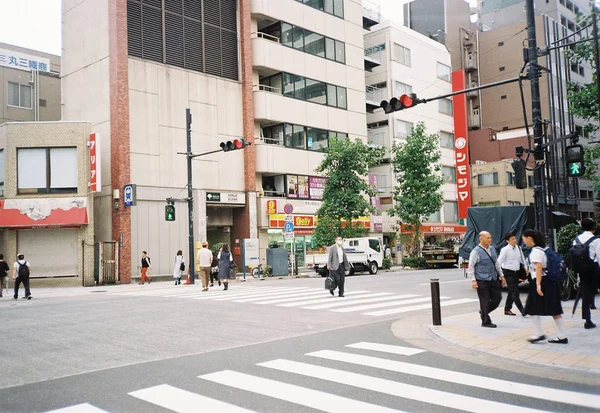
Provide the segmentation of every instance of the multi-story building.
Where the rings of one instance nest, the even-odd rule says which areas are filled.
[[[378,22],[378,5],[358,0],[276,1],[244,0],[63,0],[63,118],[89,120],[102,141],[102,188],[95,198],[96,241],[119,240],[122,282],[136,275],[139,255],[143,249],[153,258],[153,270],[160,274],[172,273],[173,256],[179,248],[187,252],[187,226],[185,203],[178,203],[175,223],[162,220],[166,197],[185,198],[187,178],[185,156],[186,123],[185,108],[192,112],[192,147],[194,154],[219,148],[219,142],[242,137],[253,145],[243,150],[195,158],[193,165],[194,230],[196,239],[229,243],[239,264],[241,239],[259,237],[263,257],[268,244],[284,242],[278,215],[286,203],[293,204],[297,226],[296,241],[299,265],[312,245],[311,235],[324,181],[313,173],[331,136],[349,136],[366,140],[363,30]],[[136,184],[136,206],[124,206],[122,192],[125,185]]]
[[[393,144],[404,141],[415,124],[424,121],[428,134],[439,134],[440,142],[442,173],[447,181],[443,186],[444,204],[439,212],[430,216],[427,223],[434,223],[438,227],[449,224],[454,228],[459,228],[458,223],[456,180],[456,165],[454,147],[454,130],[452,100],[442,99],[429,103],[417,105],[409,110],[394,112],[389,115],[378,109],[381,101],[409,93],[415,93],[421,98],[437,96],[451,92],[451,80],[450,55],[443,45],[400,24],[385,22],[375,28],[373,32],[365,35],[365,42],[382,52],[382,64],[366,73],[369,144],[384,147],[388,158]],[[389,217],[385,211],[392,205],[391,193],[395,180],[389,161],[371,170],[373,182],[377,184],[383,217],[383,233],[395,232],[397,226],[395,218]],[[441,235],[432,231],[425,231],[426,243],[444,236],[455,237],[456,233]]]
[[[28,121],[56,121],[61,119],[61,84],[60,75],[61,57],[38,51],[7,44],[0,42],[0,124],[7,122]]]

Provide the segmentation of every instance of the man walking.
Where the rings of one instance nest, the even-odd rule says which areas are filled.
[[[518,286],[521,280],[526,278],[526,266],[523,254],[520,247],[517,244],[517,239],[515,234],[511,232],[506,234],[504,239],[507,241],[507,245],[501,250],[498,259],[500,265],[506,281],[508,289],[508,293],[504,309],[504,315],[515,316],[516,314],[511,311],[513,302],[521,314],[525,317],[523,305],[519,296]]]
[[[202,242],[202,248],[198,251],[197,256],[196,262],[199,266],[203,292],[204,291],[208,291],[208,287],[211,268],[212,261],[213,257],[212,251],[208,249],[208,242]]]
[[[141,266],[141,279],[139,285],[143,285],[147,278],[149,285],[151,282],[151,278],[147,274],[149,268],[151,268],[151,261],[149,257],[148,258],[147,253],[146,251],[142,251]]]
[[[492,242],[492,237],[490,233],[486,231],[482,231],[479,235],[480,244],[473,249],[469,257],[468,270],[468,274],[472,279],[472,288],[477,290],[478,297],[480,302],[480,312],[482,323],[482,327],[493,328],[497,328],[496,324],[493,324],[489,314],[497,308],[502,300],[501,285],[498,279],[502,279],[502,285],[506,284],[500,265],[498,262],[495,250],[491,248]]]
[[[348,261],[346,253],[342,246],[342,238],[338,236],[335,244],[329,247],[328,252],[328,268],[330,272],[330,276],[333,278],[334,282],[330,291],[331,295],[333,295],[336,288],[338,288],[338,297],[344,297],[345,271],[350,269],[350,265]]]
[[[584,328],[589,329],[595,328],[596,324],[592,322],[590,309],[593,307],[594,297],[597,291],[600,278],[600,238],[594,237],[594,232],[596,228],[596,222],[590,218],[586,218],[581,221],[581,227],[584,232],[574,239],[573,245],[581,245],[586,256],[579,260],[581,268],[577,268],[580,280],[580,290],[582,298],[582,317],[585,321]],[[571,259],[573,262],[573,254]]]
[[[15,280],[14,293],[13,299],[16,300],[18,299],[18,291],[21,283],[23,283],[25,290],[25,294],[24,299],[31,300],[30,286],[29,282],[30,272],[30,266],[29,262],[25,261],[23,254],[19,254],[17,262],[14,263],[13,268],[13,280]]]

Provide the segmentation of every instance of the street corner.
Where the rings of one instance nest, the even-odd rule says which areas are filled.
[[[545,340],[534,344],[529,343],[527,339],[536,334],[530,317],[513,317],[504,315],[502,311],[498,310],[490,315],[498,328],[483,328],[477,311],[449,317],[443,319],[443,325],[439,326],[428,325],[430,332],[440,339],[459,347],[482,353],[486,353],[495,358],[499,357],[519,363],[525,362],[547,367],[557,367],[567,369],[573,372],[577,371],[590,373],[597,378],[600,386],[600,356],[597,350],[597,346],[600,341],[600,332],[593,330],[585,330],[579,316],[571,317],[571,308],[565,306],[564,327],[569,341],[567,345],[549,343]],[[543,317],[543,327],[545,335],[549,338],[556,337],[556,327],[551,317]]]

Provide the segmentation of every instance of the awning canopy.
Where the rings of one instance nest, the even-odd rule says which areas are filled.
[[[9,199],[0,201],[0,227],[18,229],[52,227],[79,227],[88,223],[88,205],[87,198],[83,197],[75,198],[49,198]]]

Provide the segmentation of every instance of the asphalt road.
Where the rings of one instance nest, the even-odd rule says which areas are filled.
[[[234,412],[239,411],[280,412],[478,411],[519,412],[547,411],[588,412],[600,407],[597,388],[481,366],[428,351],[407,351],[415,347],[394,337],[389,329],[394,321],[406,322],[429,312],[429,278],[440,278],[444,316],[476,310],[476,298],[461,270],[429,270],[348,277],[345,298],[332,297],[323,288],[323,279],[268,280],[263,282],[233,283],[227,292],[216,289],[203,294],[199,286],[174,286],[169,283],[107,287],[38,293],[31,302],[0,299],[2,345],[0,351],[0,412],[46,412],[55,409],[65,413],[100,412]]]

